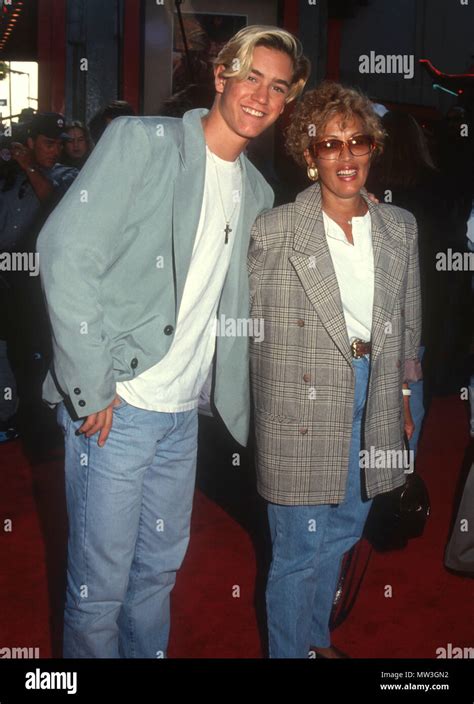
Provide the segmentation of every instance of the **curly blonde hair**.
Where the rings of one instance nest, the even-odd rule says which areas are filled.
[[[289,153],[299,165],[306,166],[304,153],[312,141],[316,140],[322,134],[327,123],[335,116],[340,116],[342,126],[353,118],[358,117],[362,122],[364,132],[373,138],[375,147],[373,152],[374,156],[382,151],[385,134],[381,121],[375,112],[371,100],[356,89],[345,87],[337,82],[329,81],[323,81],[316,89],[308,91],[297,105],[293,113],[291,121],[286,133],[286,148]]]

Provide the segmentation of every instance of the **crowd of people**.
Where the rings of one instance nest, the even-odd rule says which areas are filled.
[[[56,441],[51,408],[56,406],[66,448],[66,491],[69,531],[64,648],[65,657],[154,657],[166,655],[170,623],[169,597],[188,544],[197,450],[198,406],[203,403],[241,445],[247,443],[252,396],[258,492],[267,502],[273,556],[266,590],[270,657],[306,657],[310,648],[324,659],[345,657],[331,642],[329,622],[343,556],[360,538],[373,499],[405,483],[405,466],[361,470],[360,451],[370,446],[387,453],[402,448],[405,434],[416,452],[426,407],[433,394],[459,394],[472,374],[472,271],[438,271],[436,255],[444,250],[472,251],[473,141],[459,128],[472,118],[456,109],[430,133],[405,111],[386,111],[381,119],[371,101],[357,90],[329,81],[303,93],[311,68],[296,37],[278,28],[246,27],[223,47],[215,61],[213,103],[196,107],[200,89],[167,101],[164,112],[184,118],[161,117],[162,139],[156,139],[156,117],[135,117],[132,106],[115,100],[85,125],[52,112],[30,115],[4,144],[0,188],[0,251],[39,255],[41,279],[30,271],[1,271],[0,388],[12,390],[0,398],[0,441],[30,440],[33,452]],[[272,126],[291,101],[297,101],[286,136],[286,150],[311,183],[293,199],[294,183],[285,181],[292,169],[277,174],[282,199],[275,209],[273,191],[246,155],[250,142]],[[264,321],[262,338],[216,333],[215,319]]]
[[[36,239],[42,226],[85,164],[95,144],[108,125],[115,117],[134,114],[133,108],[125,101],[113,101],[92,118],[88,127],[76,120],[67,123],[63,115],[55,113],[35,113],[30,109],[23,110],[17,123],[13,122],[11,128],[3,125],[0,140],[0,251],[4,253],[29,255],[24,262],[36,262],[30,258],[36,251]],[[30,271],[29,267],[19,269],[22,260],[18,257],[16,266],[12,267],[5,265],[0,273],[0,386],[7,391],[0,395],[0,443],[12,440],[21,435],[28,449],[39,456],[56,442],[55,421],[43,406],[40,387],[52,359],[50,328],[37,270]]]

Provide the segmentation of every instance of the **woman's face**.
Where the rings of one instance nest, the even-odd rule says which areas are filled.
[[[86,137],[80,128],[73,128],[68,131],[68,136],[72,139],[69,141],[65,141],[64,148],[69,157],[76,159],[81,159],[87,154],[88,148]]]
[[[317,167],[319,172],[319,179],[322,185],[338,198],[351,198],[358,194],[365,183],[369,172],[372,151],[362,156],[354,156],[349,150],[348,145],[344,144],[341,153],[333,159],[323,158],[319,156],[314,157],[307,149],[304,154],[305,158],[308,165]],[[332,139],[346,141],[355,136],[365,134],[363,124],[360,118],[355,116],[341,128],[341,116],[337,115],[327,122],[323,130],[315,139],[316,143]]]

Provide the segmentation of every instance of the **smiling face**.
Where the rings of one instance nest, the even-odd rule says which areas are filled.
[[[228,130],[244,140],[249,140],[257,136],[274,123],[285,107],[286,99],[292,80],[294,67],[291,57],[283,52],[258,45],[253,52],[252,69],[249,75],[243,81],[236,78],[222,78],[220,75],[225,68],[221,66],[217,67],[215,84],[218,95],[217,108]]]
[[[365,184],[369,172],[371,159],[371,152],[361,156],[352,155],[346,143],[337,159],[331,160],[312,156],[307,149],[304,154],[307,164],[318,168],[319,178],[323,192],[327,190],[330,194],[339,198],[352,198],[359,194],[360,190]],[[328,121],[323,130],[315,141],[319,142],[330,139],[335,139],[346,141],[355,136],[365,134],[364,127],[361,119],[356,116],[342,125],[341,115],[337,115]]]

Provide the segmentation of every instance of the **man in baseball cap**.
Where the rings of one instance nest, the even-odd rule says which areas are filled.
[[[37,113],[30,122],[29,133],[32,138],[42,135],[50,139],[69,140],[68,134],[64,131],[66,122],[64,116],[58,113]]]
[[[37,113],[29,123],[26,144],[15,141],[10,146],[11,154],[23,173],[19,174],[13,188],[9,189],[8,199],[12,200],[11,207],[7,209],[12,216],[3,231],[3,239],[9,239],[4,244],[6,249],[13,248],[23,238],[36,216],[40,205],[50,201],[54,193],[58,191],[62,194],[72,182],[77,174],[76,170],[58,164],[64,141],[70,139],[65,132],[65,117],[58,113]]]
[[[56,113],[40,113],[33,116],[21,132],[17,131],[8,151],[18,168],[7,178],[0,179],[0,252],[34,252],[36,237],[41,225],[78,174],[77,170],[58,163],[65,140],[69,139],[64,130],[65,122],[63,115]],[[37,360],[40,356],[47,365],[49,353],[49,337],[46,313],[43,306],[38,277],[29,272],[17,271],[7,271],[0,274],[3,283],[0,315],[8,322],[0,333],[0,378],[11,377],[6,350],[16,378],[16,386],[20,402],[16,420],[25,441],[25,429],[33,429],[40,437],[41,433],[42,402],[37,391],[43,370]],[[0,443],[17,436],[11,422],[17,406],[17,399],[13,397],[10,402],[0,402]],[[37,438],[26,444],[38,445]]]

